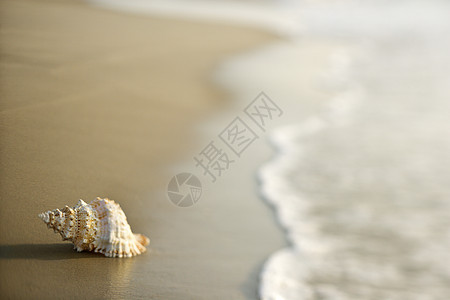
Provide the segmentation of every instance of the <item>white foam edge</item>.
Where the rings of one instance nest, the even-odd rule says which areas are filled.
[[[99,7],[123,11],[136,14],[153,15],[159,15],[179,18],[197,21],[199,20],[236,25],[243,25],[257,28],[261,28],[283,36],[294,36],[302,31],[302,27],[295,17],[295,12],[287,7],[274,3],[267,3],[235,2],[194,0],[190,1],[174,0],[155,0],[151,1],[145,0],[88,0],[88,3]]]

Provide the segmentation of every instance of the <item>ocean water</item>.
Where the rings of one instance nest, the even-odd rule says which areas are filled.
[[[300,124],[278,129],[272,136],[272,142],[278,150],[278,155],[260,170],[264,196],[276,207],[278,216],[293,245],[274,254],[265,265],[260,293],[264,299],[449,299],[450,295],[450,205],[450,121],[449,82],[441,72],[450,68],[445,48],[434,48],[422,40],[420,46],[397,50],[374,47],[370,57],[378,63],[366,62],[357,67],[353,79],[359,86],[353,85],[339,97],[333,100],[331,109]]]
[[[229,60],[216,71],[215,80],[230,90],[237,101],[248,101],[262,88],[287,110],[286,124],[269,134],[275,150],[274,158],[260,167],[258,174],[261,183],[261,195],[272,205],[289,241],[289,247],[273,253],[264,265],[260,278],[259,294],[262,299],[446,300],[450,297],[450,2],[442,0],[416,1],[354,0],[332,1],[144,1],[94,0],[96,4],[137,12],[164,14],[242,24],[268,29],[282,36],[285,40]],[[320,75],[306,73],[304,50],[312,39],[335,45],[328,58],[330,62]],[[310,76],[316,90],[334,95],[318,109],[310,109],[296,78]]]
[[[436,1],[423,2],[401,1],[394,3],[361,1],[309,8],[305,21],[309,28],[305,35],[351,40],[360,55],[343,52],[336,54],[336,63],[328,72],[328,78],[338,90],[337,96],[331,101],[328,109],[299,123],[275,130],[271,139],[278,153],[274,159],[260,169],[263,194],[276,208],[278,217],[292,245],[272,255],[266,263],[261,277],[260,296],[264,299],[450,299],[450,202],[450,65],[449,20],[445,15],[449,10],[448,3]]]
[[[355,57],[344,52],[336,56],[337,64],[328,71],[329,79],[339,91],[328,109],[299,123],[278,129],[272,136],[272,141],[278,152],[275,158],[260,169],[263,194],[276,208],[278,217],[288,236],[291,246],[272,255],[266,263],[261,278],[260,295],[264,299],[450,299],[450,210],[450,66],[449,19],[441,13],[450,11],[447,3],[438,1],[420,2],[402,1],[394,3],[361,1],[342,5],[334,4],[310,10],[308,34],[341,39],[351,39],[361,55]]]

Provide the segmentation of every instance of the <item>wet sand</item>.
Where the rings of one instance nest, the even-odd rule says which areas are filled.
[[[226,110],[228,106],[226,95],[209,83],[208,76],[216,64],[226,57],[273,40],[273,36],[254,30],[227,26],[134,16],[93,8],[76,1],[2,1],[0,47],[1,150],[0,291],[2,298],[73,298],[230,299],[255,298],[258,272],[268,255],[283,245],[282,236],[274,223],[271,211],[256,197],[256,180],[237,173],[205,192],[199,204],[189,209],[176,208],[165,196],[165,187],[172,174],[171,167],[179,161],[191,159],[191,153],[203,149],[203,140],[193,128],[216,112]],[[41,211],[75,205],[79,198],[89,201],[97,196],[108,197],[118,201],[126,213],[133,230],[148,235],[152,241],[148,253],[132,259],[110,259],[93,253],[75,253],[71,245],[47,228],[37,216]],[[251,173],[257,164],[257,157],[240,167]],[[229,184],[245,188],[230,188]]]

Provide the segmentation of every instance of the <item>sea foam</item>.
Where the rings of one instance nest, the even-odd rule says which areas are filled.
[[[438,10],[448,10],[448,4],[437,1],[426,4],[414,2],[402,2],[394,5],[383,3],[354,6],[352,11],[345,11],[352,6],[340,7],[333,18],[337,25],[333,28],[317,20],[309,22],[310,34],[353,40],[361,53],[356,61],[352,54],[327,72],[328,79],[342,88],[335,99],[331,99],[329,108],[299,123],[274,130],[271,140],[277,153],[273,160],[261,167],[259,174],[262,184],[262,194],[275,208],[281,224],[285,228],[291,246],[274,253],[265,264],[261,277],[260,296],[265,299],[447,299],[450,294],[450,269],[444,262],[450,260],[450,237],[448,230],[450,223],[450,128],[447,121],[450,117],[449,91],[446,87],[450,82],[450,43],[444,37],[449,33],[450,23]],[[386,7],[381,20],[373,20],[374,12],[369,8]],[[352,28],[352,15],[357,15]],[[344,16],[339,16],[341,8]]]

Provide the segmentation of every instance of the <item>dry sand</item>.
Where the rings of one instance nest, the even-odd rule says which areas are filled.
[[[172,299],[235,299],[256,297],[257,274],[264,259],[284,243],[271,218],[271,213],[255,195],[254,178],[230,178],[234,183],[250,186],[239,198],[223,200],[224,194],[210,192],[197,206],[186,210],[172,205],[165,196],[164,190],[171,175],[168,166],[181,159],[189,159],[185,153],[202,147],[192,127],[208,115],[227,107],[224,94],[208,84],[209,73],[223,57],[269,42],[273,37],[255,30],[173,20],[132,16],[93,8],[75,1],[1,1],[1,60],[0,64],[1,136],[0,298],[131,298]],[[80,197],[88,201],[97,196],[109,197],[118,201],[126,212],[133,230],[151,236],[150,252],[132,259],[109,259],[97,254],[73,252],[71,245],[49,230],[36,215],[42,211],[75,204]],[[249,211],[254,212],[249,223]]]

